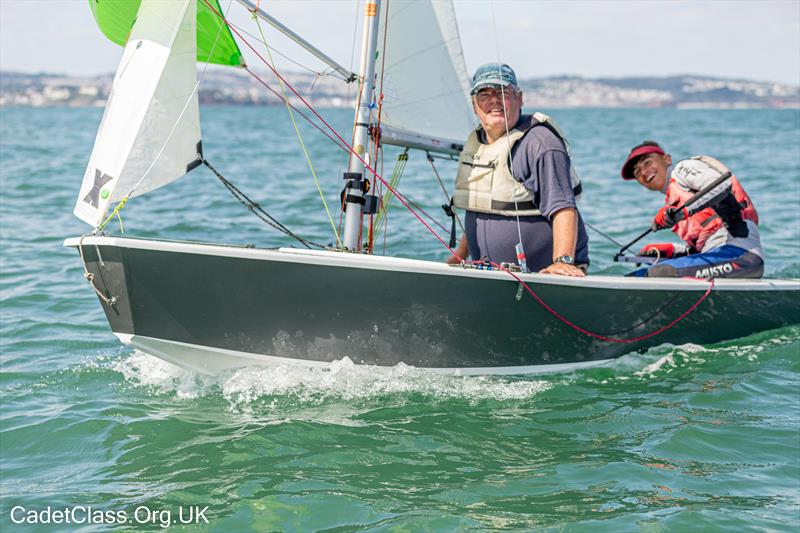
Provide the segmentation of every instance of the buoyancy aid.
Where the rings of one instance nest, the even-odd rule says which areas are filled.
[[[471,132],[459,157],[459,165],[453,202],[456,207],[478,212],[510,216],[537,216],[542,215],[532,196],[525,186],[513,176],[511,169],[511,154],[515,145],[533,128],[540,125],[547,127],[563,142],[569,156],[569,145],[562,131],[547,115],[538,112],[522,119],[513,129],[490,144],[480,143],[481,126]],[[575,197],[579,196],[581,189],[580,180],[572,165],[570,179]]]
[[[713,207],[708,207],[677,223],[672,230],[694,250],[701,251],[709,237],[715,233],[724,225],[733,237],[748,237],[748,231],[745,219],[758,224],[758,214],[749,197],[735,176],[732,175],[730,191],[723,200]],[[688,168],[695,165],[683,165],[681,161],[672,172],[666,192],[666,205],[681,206],[699,190],[687,186],[685,176]],[[723,163],[709,156],[697,156],[687,161],[699,161],[710,167],[709,182],[729,170]]]

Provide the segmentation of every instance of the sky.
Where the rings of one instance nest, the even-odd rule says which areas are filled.
[[[661,76],[680,74],[694,74],[800,85],[800,0],[721,0],[615,1],[593,0],[455,0],[455,5],[468,71],[497,58],[512,65],[520,78],[566,75],[590,77]],[[88,75],[114,72],[123,49],[106,40],[94,23],[87,0],[0,0],[0,70]],[[353,0],[260,0],[261,7],[345,66],[353,64],[353,29],[363,10]],[[275,48],[319,71],[323,67],[293,44],[267,34]],[[234,1],[230,8],[231,18],[241,25],[251,24],[244,9]],[[224,10],[232,0],[221,0]],[[248,63],[255,66],[258,60],[248,59]]]

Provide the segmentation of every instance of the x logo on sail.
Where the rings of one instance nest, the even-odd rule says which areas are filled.
[[[95,175],[93,187],[89,193],[85,196],[84,201],[96,208],[99,206],[99,195],[100,191],[105,184],[114,179],[106,174],[95,168]]]

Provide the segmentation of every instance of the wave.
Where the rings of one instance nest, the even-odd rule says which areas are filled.
[[[153,388],[162,392],[170,392],[181,398],[191,398],[220,393],[235,409],[276,398],[292,399],[296,404],[317,405],[333,401],[361,401],[391,397],[420,395],[435,400],[495,401],[528,400],[550,387],[548,381],[519,378],[501,378],[489,376],[464,376],[436,374],[400,363],[390,368],[354,364],[347,356],[324,367],[311,368],[294,365],[244,368],[214,376],[199,375],[139,351],[135,351],[130,355],[116,361],[110,366],[133,385]]]

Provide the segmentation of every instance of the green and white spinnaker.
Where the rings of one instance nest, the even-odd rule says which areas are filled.
[[[218,13],[222,13],[218,0],[198,0],[197,5],[196,22],[197,44],[197,61],[230,66],[245,66],[244,60],[230,30],[220,17],[210,9],[209,5]],[[99,28],[108,39],[124,47],[128,41],[141,4],[141,0],[87,0]]]
[[[74,214],[91,226],[102,227],[107,221],[110,206],[158,188],[182,176],[200,164],[202,156],[199,109],[197,93],[197,60],[231,65],[242,65],[239,49],[219,17],[210,11],[204,0],[138,0],[124,1],[94,0],[90,5],[101,29],[113,40],[124,39],[125,46],[75,206]]]

